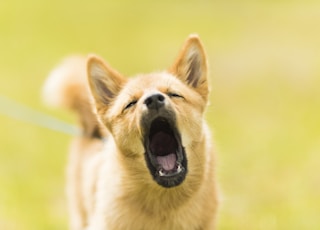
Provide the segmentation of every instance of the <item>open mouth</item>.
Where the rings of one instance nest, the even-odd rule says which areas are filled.
[[[172,119],[168,119],[163,117],[158,117],[152,121],[148,130],[147,131],[144,142],[146,151],[145,156],[148,167],[155,181],[160,185],[164,187],[173,187],[178,185],[182,183],[185,178],[187,171],[187,161],[185,152],[181,142],[180,134],[177,129]]]

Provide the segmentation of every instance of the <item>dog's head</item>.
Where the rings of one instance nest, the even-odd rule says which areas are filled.
[[[204,151],[196,146],[203,141],[203,113],[207,104],[209,90],[207,76],[207,63],[205,53],[202,45],[197,35],[192,35],[187,40],[172,67],[167,71],[163,72],[139,75],[134,78],[126,79],[101,59],[95,56],[90,56],[88,62],[88,73],[90,88],[95,100],[97,110],[102,123],[109,129],[122,156],[130,160],[130,167],[140,171],[148,168],[154,180],[163,187],[172,187],[180,185],[185,179],[188,173],[192,174],[191,169],[199,166],[192,165],[201,164],[203,157],[197,150]]]

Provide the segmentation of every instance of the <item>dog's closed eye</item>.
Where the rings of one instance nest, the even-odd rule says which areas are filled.
[[[168,92],[167,95],[172,98],[172,97],[183,98],[185,98],[183,96],[173,92]]]
[[[130,102],[125,106],[124,110],[128,109],[134,106],[137,102],[137,100],[134,100]]]

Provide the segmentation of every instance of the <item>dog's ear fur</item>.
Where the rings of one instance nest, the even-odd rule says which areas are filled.
[[[206,102],[208,98],[209,86],[207,77],[208,73],[208,69],[206,55],[202,44],[198,35],[190,35],[184,44],[180,52],[173,65],[169,68],[169,72],[171,73],[191,87],[195,89],[204,99]]]
[[[125,84],[126,80],[122,75],[112,68],[105,62],[100,58],[94,55],[89,55],[87,63],[87,69],[89,84],[92,94],[95,100],[96,106],[99,113],[103,112],[107,110],[113,98],[117,96],[124,84]]]

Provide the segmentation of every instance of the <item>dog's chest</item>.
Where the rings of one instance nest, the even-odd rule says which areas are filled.
[[[167,212],[164,207],[163,210],[158,212],[159,213],[150,212],[141,209],[141,206],[137,207],[131,206],[127,203],[126,205],[118,205],[121,203],[117,202],[117,205],[114,204],[109,206],[100,220],[102,223],[101,228],[97,227],[91,228],[96,230],[99,229],[133,230],[149,230],[151,229],[156,230],[173,229],[177,230],[190,229],[190,230],[197,229],[205,229],[201,213],[197,212],[197,208],[193,209],[191,206],[187,209],[180,208],[180,210],[172,210],[169,212]]]

